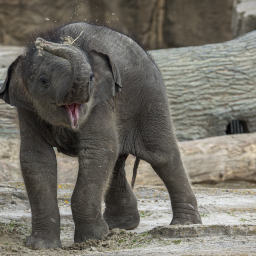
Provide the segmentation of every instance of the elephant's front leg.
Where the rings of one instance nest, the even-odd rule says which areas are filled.
[[[79,151],[79,171],[76,185],[72,197],[71,203],[73,216],[75,224],[75,234],[74,238],[75,242],[80,243],[88,239],[100,239],[108,232],[109,228],[102,215],[101,208],[102,201],[106,187],[114,166],[117,156],[117,142],[110,140],[105,142],[101,141],[92,145],[88,142],[86,147]]]
[[[53,247],[61,247],[60,234],[60,217],[57,202],[57,166],[56,157],[53,149],[36,130],[36,126],[31,114],[24,110],[19,112],[21,141],[20,154],[20,158],[21,168],[29,199],[32,213],[32,233],[26,240],[26,246],[32,247],[34,249],[45,249]]]

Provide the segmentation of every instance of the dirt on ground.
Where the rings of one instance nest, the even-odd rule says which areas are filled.
[[[164,186],[136,186],[134,191],[138,201],[138,207],[141,219],[140,225],[134,230],[128,231],[117,229],[112,230],[100,241],[89,240],[81,244],[73,244],[74,226],[70,205],[72,192],[75,184],[58,184],[58,201],[61,218],[61,233],[62,249],[40,250],[35,251],[30,248],[25,247],[25,240],[31,231],[31,211],[24,185],[24,183],[0,183],[0,255],[88,255],[92,254],[99,255],[255,255],[256,249],[256,189],[227,189],[205,188],[193,188],[198,201],[199,211],[204,225],[185,225],[169,226],[172,216],[169,196]],[[104,211],[104,203],[101,210]]]
[[[77,244],[78,243],[73,243],[69,245],[65,245],[62,249],[58,249],[42,250],[36,251],[29,248],[25,247],[25,238],[29,235],[31,231],[31,227],[29,223],[13,221],[7,224],[5,223],[0,223],[0,251],[1,255],[11,255],[13,254],[24,255],[73,255],[90,254],[94,252],[100,253],[105,252],[113,251],[123,249],[129,249],[144,246],[151,244],[152,239],[153,235],[148,233],[138,234],[125,231],[127,230],[114,229],[109,232],[102,240],[89,240],[83,243]],[[69,231],[67,226],[62,226],[62,230]]]

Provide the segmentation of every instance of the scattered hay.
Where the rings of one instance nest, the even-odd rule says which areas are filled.
[[[88,240],[82,243],[76,243],[71,246],[65,247],[62,249],[67,250],[80,250],[99,251],[101,252],[111,250],[130,249],[132,248],[145,246],[152,241],[152,235],[151,235],[147,233],[139,234],[131,232],[127,232],[126,230],[116,228],[108,232],[108,233],[103,239],[99,240]]]

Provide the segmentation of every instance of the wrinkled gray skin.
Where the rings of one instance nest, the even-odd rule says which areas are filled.
[[[131,154],[150,163],[155,171],[163,181],[169,192],[173,213],[171,225],[193,223],[201,223],[196,200],[183,166],[172,126],[165,89],[160,72],[146,53],[129,37],[104,27],[95,26],[84,23],[68,24],[44,36],[47,42],[40,38],[36,40],[36,47],[30,48],[26,54],[20,57],[10,66],[6,80],[0,91],[0,98],[17,107],[19,119],[21,140],[20,157],[21,167],[32,210],[32,232],[26,241],[26,245],[36,249],[40,248],[61,247],[60,234],[60,217],[57,202],[57,164],[53,146],[65,154],[79,158],[79,170],[76,184],[72,197],[71,204],[75,227],[74,241],[79,243],[89,239],[100,239],[112,228],[134,229],[138,226],[140,219],[135,196],[126,179],[124,167],[127,156]],[[62,44],[68,36],[76,40],[72,45]],[[104,214],[101,213],[101,200],[105,199],[106,207]],[[73,107],[77,113],[68,112]]]

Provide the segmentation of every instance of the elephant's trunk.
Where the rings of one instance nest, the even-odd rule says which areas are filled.
[[[59,96],[60,101],[65,101],[63,100],[71,101],[74,96],[74,91],[78,92],[81,98],[81,90],[83,90],[83,94],[86,99],[83,99],[85,102],[89,96],[88,93],[88,86],[91,69],[88,59],[84,52],[78,48],[72,45],[49,42],[41,38],[37,38],[35,42],[36,47],[40,50],[43,50],[50,53],[54,55],[65,59],[69,61],[71,68],[71,74],[68,80],[66,85],[64,85]]]

